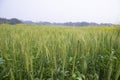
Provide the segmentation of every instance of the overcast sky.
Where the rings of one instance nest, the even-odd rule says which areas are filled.
[[[70,22],[68,21],[77,22],[86,21],[91,22],[95,22],[99,23],[103,22],[112,23],[120,23],[120,0],[0,0],[0,17],[5,18],[17,18],[23,20],[41,21],[59,22]]]

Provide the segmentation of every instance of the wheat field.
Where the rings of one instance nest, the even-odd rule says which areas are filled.
[[[28,25],[22,24],[14,25],[2,24],[4,25],[0,25],[0,80],[120,80],[120,27],[118,26],[99,26],[79,27],[52,26],[44,25]]]

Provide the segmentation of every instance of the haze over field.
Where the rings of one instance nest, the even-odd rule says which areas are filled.
[[[57,22],[70,22],[68,21],[74,22],[78,22],[85,21],[89,22],[106,23],[120,23],[120,1],[118,0],[0,0],[0,17],[5,18],[18,18],[22,20],[42,21]]]

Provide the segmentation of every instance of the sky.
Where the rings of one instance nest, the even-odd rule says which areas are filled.
[[[85,21],[89,22],[106,23],[120,23],[120,0],[0,0],[0,17],[3,18],[9,18],[7,19],[13,18],[17,18],[21,20],[31,20],[36,22],[41,21],[58,22],[80,22]]]

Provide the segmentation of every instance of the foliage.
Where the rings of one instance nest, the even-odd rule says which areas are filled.
[[[19,24],[23,22],[21,21],[20,20],[16,18],[8,19],[4,18],[0,18],[0,24]]]

